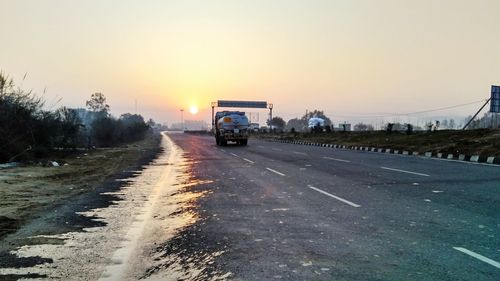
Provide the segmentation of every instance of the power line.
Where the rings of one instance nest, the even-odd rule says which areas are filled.
[[[439,111],[451,109],[462,107],[474,104],[481,103],[486,101],[486,99],[482,99],[477,101],[461,104],[450,106],[431,109],[413,112],[405,113],[395,113],[391,114],[389,113],[382,115],[366,115],[362,114],[356,115],[357,114],[349,115],[335,115],[333,116],[342,117],[346,117],[367,118],[382,118],[386,117],[405,116],[416,115],[424,113],[434,112]]]
[[[481,100],[468,103],[451,106],[439,108],[427,110],[414,112],[403,114],[396,114],[393,116],[400,115],[411,115],[425,113],[438,111],[450,109],[466,106],[482,102],[484,102],[488,99],[483,99]]]

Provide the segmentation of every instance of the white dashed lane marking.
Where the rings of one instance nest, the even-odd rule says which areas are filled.
[[[242,158],[243,160],[249,163],[254,164],[255,162],[250,160],[246,158]]]
[[[453,247],[453,249],[454,249],[461,252],[466,254],[475,258],[491,265],[495,267],[500,269],[500,263],[481,255],[464,248],[460,247]]]
[[[422,176],[428,177],[431,175],[420,173],[409,171],[397,169],[385,167],[381,166],[383,167],[379,167],[386,170],[387,170],[399,172],[404,173],[412,174]]]
[[[282,173],[277,171],[270,168],[265,168],[268,170],[272,172],[281,176],[285,176],[286,175]]]
[[[352,161],[341,159],[329,157],[324,157],[322,158],[327,159],[329,160],[341,162],[349,163]]]
[[[328,196],[340,201],[349,205],[357,208],[361,206],[352,202],[337,196],[329,193],[313,186],[312,185],[308,185],[309,188],[321,193]]]

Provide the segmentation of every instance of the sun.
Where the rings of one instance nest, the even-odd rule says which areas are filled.
[[[194,115],[198,113],[198,109],[197,106],[193,105],[192,105],[189,110],[190,113]]]

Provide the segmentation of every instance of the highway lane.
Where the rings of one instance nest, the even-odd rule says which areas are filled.
[[[195,177],[215,182],[193,188],[211,193],[198,202],[201,221],[195,225],[196,232],[187,229],[178,245],[202,245],[190,250],[205,252],[222,252],[213,265],[218,271],[231,272],[232,279],[251,280],[280,279],[291,280],[499,280],[500,272],[497,263],[500,259],[500,245],[498,235],[500,228],[499,203],[500,175],[498,167],[450,162],[413,157],[268,142],[251,140],[248,147],[216,147],[212,137],[185,135],[170,135],[195,163],[191,170]]]

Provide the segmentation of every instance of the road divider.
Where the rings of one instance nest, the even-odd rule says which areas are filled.
[[[316,191],[328,196],[335,199],[340,201],[353,207],[357,208],[361,207],[361,206],[352,202],[337,196],[329,193],[313,186],[312,185],[308,185],[309,188]]]
[[[270,168],[265,168],[268,170],[272,172],[281,176],[286,176],[286,175],[282,173]]]
[[[323,157],[323,159],[327,159],[329,160],[341,162],[349,163],[352,161],[341,159],[329,157]]]
[[[454,249],[468,255],[473,257],[484,262],[489,264],[495,267],[500,269],[500,263],[481,255],[469,250],[465,248],[459,247],[453,247],[453,249]]]
[[[411,174],[416,175],[428,177],[431,175],[415,172],[409,171],[397,169],[385,167],[381,166],[383,167],[379,167],[386,170],[394,171],[398,172]]]
[[[475,164],[494,165],[500,165],[500,157],[492,155],[491,156],[477,155],[452,154],[448,154],[441,152],[436,152],[428,151],[423,153],[415,152],[411,151],[397,150],[386,148],[382,148],[359,146],[332,144],[317,143],[301,141],[277,139],[270,138],[272,139],[265,139],[265,141],[311,146],[328,147],[326,148],[343,149],[356,150],[370,152],[375,152],[393,154],[409,156],[413,156],[422,157],[441,160],[463,161]],[[258,147],[264,148],[264,146],[260,146]]]

